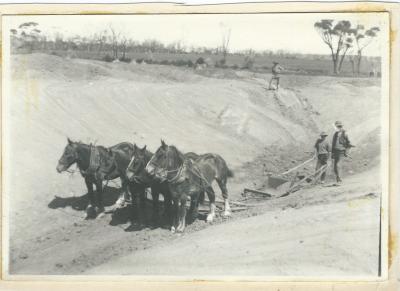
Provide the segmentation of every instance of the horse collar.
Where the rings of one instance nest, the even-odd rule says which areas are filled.
[[[184,171],[186,168],[186,164],[185,162],[177,169],[177,173],[172,179],[168,179],[168,182],[172,184],[175,184],[182,183],[186,178],[185,174],[184,176]]]
[[[81,174],[84,175],[88,175],[95,174],[98,169],[99,169],[100,165],[100,154],[98,149],[96,146],[90,145],[90,152],[89,165],[87,169],[85,170],[80,170]]]

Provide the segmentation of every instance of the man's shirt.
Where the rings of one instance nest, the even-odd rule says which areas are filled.
[[[331,148],[329,143],[326,139],[322,140],[321,138],[317,140],[315,144],[315,148],[317,152],[317,155],[323,154],[327,154],[331,152]]]

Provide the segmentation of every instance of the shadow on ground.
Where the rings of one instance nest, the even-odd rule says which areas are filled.
[[[81,211],[85,210],[89,202],[88,194],[84,194],[86,195],[69,197],[64,198],[64,197],[55,196],[53,200],[47,206],[52,209],[71,207],[73,210]],[[120,189],[118,188],[106,186],[103,191],[103,202],[104,206],[109,206],[114,205],[120,194]]]

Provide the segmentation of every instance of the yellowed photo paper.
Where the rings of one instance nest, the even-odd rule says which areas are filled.
[[[112,280],[163,281],[347,281],[380,282],[388,279],[390,94],[390,13],[383,11],[289,13],[256,13],[140,14],[2,15],[3,56],[2,87],[2,225],[2,280],[73,280],[96,281]]]

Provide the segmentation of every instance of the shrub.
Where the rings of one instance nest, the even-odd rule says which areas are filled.
[[[226,68],[226,60],[224,59],[220,59],[222,60],[217,60],[215,63],[215,67],[220,68]]]
[[[167,60],[163,60],[159,63],[162,65],[170,65],[171,63]]]
[[[108,54],[106,54],[102,59],[103,61],[108,62],[112,62],[114,59]]]
[[[172,63],[176,66],[186,66],[188,65],[188,61],[187,60],[179,59],[177,60],[176,60]]]
[[[137,60],[136,58],[136,63],[140,64],[145,60],[142,58],[138,58]]]
[[[254,60],[252,56],[246,56],[244,60],[244,63],[243,68],[248,69],[252,69],[254,65]]]
[[[130,59],[132,58],[123,57],[119,58],[119,61],[127,63],[129,63],[133,60]]]
[[[196,61],[195,64],[204,64],[205,62],[204,58],[203,57],[199,57]]]

